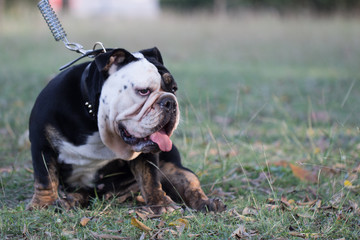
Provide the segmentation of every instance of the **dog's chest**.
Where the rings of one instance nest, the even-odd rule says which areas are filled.
[[[65,180],[70,186],[77,187],[93,187],[94,185],[93,181],[99,169],[103,167],[108,163],[116,158],[115,154],[108,149],[102,142],[98,132],[97,132],[87,138],[86,144],[78,146],[76,146],[71,143],[66,141],[62,141],[59,148],[59,153],[58,162],[62,164],[70,164],[72,167],[72,171],[69,177]]]

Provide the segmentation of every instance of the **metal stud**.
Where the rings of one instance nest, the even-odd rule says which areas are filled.
[[[88,109],[88,113],[92,115],[94,118],[95,116],[95,115],[92,109],[92,105],[88,102],[85,102],[85,107],[86,105]]]

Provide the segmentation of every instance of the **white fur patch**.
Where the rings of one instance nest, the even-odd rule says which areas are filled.
[[[166,95],[173,98],[176,102],[176,98],[173,94],[161,91],[161,82],[162,80],[157,68],[151,63],[140,53],[133,53],[139,60],[130,63],[122,67],[116,72],[109,71],[110,75],[103,86],[100,98],[98,116],[98,125],[101,139],[105,145],[115,153],[118,158],[125,160],[131,160],[137,157],[140,153],[130,145],[126,144],[119,135],[118,124],[122,123],[130,134],[138,138],[142,138],[150,135],[153,128],[158,125],[161,120],[160,111],[159,107],[154,103],[161,97]],[[138,90],[150,90],[151,94],[142,97]]]
[[[103,144],[101,140],[98,131],[92,135],[88,137],[86,144],[78,146],[76,146],[66,141],[61,141],[59,148],[59,155],[58,160],[60,163],[71,164],[73,169],[71,176],[67,179],[67,183],[74,187],[94,187],[93,181],[97,171],[108,163],[116,158],[114,153]]]

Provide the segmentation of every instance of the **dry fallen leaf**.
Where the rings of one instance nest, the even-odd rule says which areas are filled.
[[[284,160],[280,160],[280,161],[270,163],[273,164],[271,165],[278,166],[286,167],[290,164],[288,162]]]
[[[170,221],[169,226],[175,226],[178,232],[179,236],[181,235],[184,230],[184,229],[189,227],[189,223],[188,220],[181,218],[174,221],[175,222],[171,222]]]
[[[243,225],[239,225],[239,227],[234,231],[233,232],[231,235],[231,237],[233,237],[237,239],[241,239],[242,238],[244,233],[245,233],[245,226]]]
[[[166,229],[161,229],[157,231],[149,238],[152,239],[162,239],[165,237],[163,237],[165,230]]]
[[[234,217],[238,218],[244,221],[250,222],[254,222],[256,220],[253,218],[249,217],[239,214],[234,208],[231,212],[232,215],[234,215]]]
[[[242,212],[243,215],[253,215],[257,216],[258,214],[258,210],[253,207],[245,207]]]
[[[202,235],[198,234],[188,234],[188,237],[191,238],[198,238]]]
[[[84,227],[85,226],[86,226],[91,219],[86,217],[83,217],[80,221],[80,225]]]
[[[317,209],[321,208],[322,204],[322,201],[320,200],[319,199],[316,203],[315,208],[316,206],[316,210]]]
[[[179,234],[178,232],[172,229],[166,229],[165,232],[168,232],[175,236]]]
[[[207,195],[210,196],[215,196],[220,198],[224,198],[229,197],[227,198],[235,199],[236,197],[234,196],[234,192],[224,192],[222,188],[220,186],[219,188],[215,188],[210,194]]]
[[[316,200],[317,199],[306,202],[299,202],[298,205],[301,206],[312,206],[318,201]]]
[[[187,226],[188,228],[189,224],[188,220],[181,218],[178,219],[174,221],[169,223],[169,226],[178,226],[185,225],[186,228]]]
[[[123,237],[109,234],[99,234],[95,232],[92,232],[91,230],[91,234],[92,234],[94,238],[99,239],[126,239],[126,240],[131,238],[127,237]]]
[[[308,213],[297,213],[296,215],[299,217],[303,218],[307,218],[312,219],[314,218],[314,216]]]
[[[360,211],[359,207],[357,203],[350,200],[349,199],[349,203],[350,205],[349,210],[353,211],[354,213],[359,214],[360,212]]]
[[[316,183],[318,182],[317,175],[317,173],[316,172],[312,172],[301,167],[295,165],[284,160],[282,160],[275,162],[271,163],[272,165],[284,167],[285,168],[290,166],[291,169],[293,173],[293,175],[303,181],[306,181]]]
[[[332,207],[337,209],[341,204],[342,206],[342,202],[344,198],[344,192],[342,191],[339,192],[333,195],[330,201],[329,201]]]
[[[275,210],[280,208],[280,206],[278,205],[269,204],[265,204],[265,207],[269,210]]]
[[[287,206],[288,207],[292,206],[291,205],[290,201],[289,203],[286,197],[282,196],[281,197],[281,203]]]
[[[239,225],[239,227],[231,234],[231,238],[240,239],[248,239],[252,237],[253,236],[257,235],[258,232],[254,230],[248,230],[247,232],[244,225]]]
[[[305,238],[309,238],[313,239],[320,238],[321,236],[321,234],[317,233],[303,233],[297,232],[291,231],[293,232],[289,232],[289,235],[297,237]]]
[[[358,193],[360,193],[360,185],[358,185],[354,186],[346,187],[349,189],[353,192]]]
[[[144,231],[150,231],[153,230],[138,220],[134,217],[132,217],[131,220],[131,224],[136,227]]]
[[[140,211],[136,211],[136,215],[142,219],[144,221],[145,221],[149,218],[148,217],[147,215],[149,215],[145,213]]]
[[[159,220],[161,221],[159,223],[156,227],[160,229],[160,228],[164,227],[165,223],[163,220]]]
[[[63,236],[69,237],[69,238],[73,237],[74,234],[75,236],[75,231],[72,230],[62,229],[61,234]]]
[[[280,202],[281,202],[281,206],[285,209],[286,209],[290,211],[296,208],[297,207],[293,204],[295,203],[294,200],[290,199],[291,200],[287,200],[287,198],[282,196]]]
[[[266,201],[267,203],[272,204],[276,204],[277,202],[275,199],[271,198],[267,198]]]
[[[269,198],[266,200],[267,204],[266,202],[265,207],[269,210],[275,210],[280,208],[280,204],[279,206],[278,201],[272,198]]]
[[[310,182],[315,183],[317,183],[318,179],[317,178],[317,174],[313,172],[311,172],[305,169],[290,163],[289,164],[289,165],[293,173],[293,175],[301,180]]]
[[[9,173],[10,173],[14,170],[13,169],[12,167],[3,167],[5,168],[0,168],[0,173],[6,173],[4,172]]]

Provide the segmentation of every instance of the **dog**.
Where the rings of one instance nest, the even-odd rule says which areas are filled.
[[[42,208],[54,205],[70,208],[88,205],[91,198],[116,196],[123,201],[139,192],[145,204],[155,213],[171,212],[181,207],[176,203],[184,204],[192,209],[218,212],[225,210],[226,206],[220,199],[209,199],[205,194],[196,175],[190,170],[182,166],[179,152],[170,139],[179,122],[180,114],[178,102],[175,93],[178,87],[171,74],[164,66],[160,51],[156,47],[131,53],[124,49],[114,49],[97,55],[93,61],[75,65],[63,71],[50,81],[37,97],[30,116],[29,127],[34,176],[34,194],[26,209]]]

